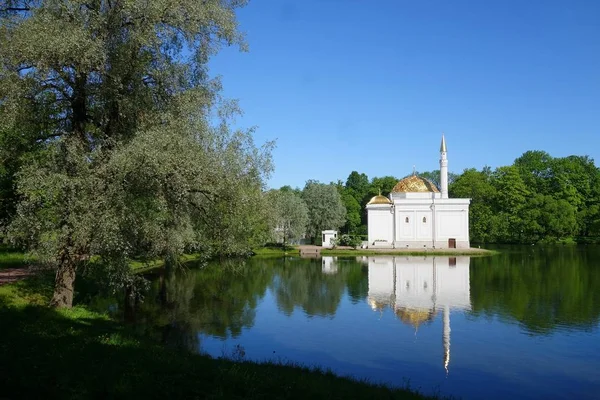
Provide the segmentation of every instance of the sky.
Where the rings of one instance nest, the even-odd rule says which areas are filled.
[[[241,52],[235,47],[226,47],[210,62],[211,75],[221,77],[226,98],[237,99],[245,114],[234,122],[235,127],[256,127],[255,142],[277,141],[273,156],[275,169],[267,184],[273,189],[286,185],[302,188],[309,178],[328,183],[346,179],[353,170],[367,174],[369,178],[391,175],[401,177],[417,171],[439,170],[439,149],[442,132],[447,137],[449,170],[458,174],[466,168],[498,167],[510,164],[527,150],[544,150],[552,156],[589,155],[600,167],[600,1],[554,0],[253,0],[238,12],[239,28],[245,32],[250,52]]]

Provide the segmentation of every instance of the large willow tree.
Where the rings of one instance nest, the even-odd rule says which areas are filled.
[[[7,231],[13,240],[27,245],[40,261],[57,269],[52,306],[71,307],[76,274],[89,268],[100,268],[111,282],[128,281],[128,261],[134,257],[162,257],[170,264],[185,250],[230,254],[244,251],[267,222],[260,214],[264,176],[270,171],[270,148],[256,148],[249,132],[230,132],[225,119],[234,109],[219,98],[219,83],[208,78],[207,61],[223,44],[245,47],[235,19],[235,9],[245,3],[241,0],[0,0],[0,141],[3,165],[9,165],[17,207]]]

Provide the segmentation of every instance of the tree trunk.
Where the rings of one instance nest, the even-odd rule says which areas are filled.
[[[74,264],[69,260],[65,261],[58,267],[55,278],[54,293],[51,301],[50,306],[54,308],[71,308],[73,304],[74,283],[76,276],[76,269]]]

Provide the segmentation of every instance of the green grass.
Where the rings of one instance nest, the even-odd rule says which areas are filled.
[[[17,250],[12,249],[4,245],[0,245],[0,270],[11,268],[25,268],[35,262],[33,259],[29,259],[25,253]],[[130,266],[135,273],[144,273],[164,266],[164,260],[159,259],[157,260],[144,261],[136,260],[130,261]],[[187,254],[180,256],[179,261],[184,263],[196,260],[201,256],[198,254]],[[89,261],[93,263],[95,259],[93,256]]]
[[[4,245],[0,245],[0,270],[4,269],[13,268],[22,268],[27,266],[31,261],[27,259],[25,253],[10,248]]]
[[[158,259],[156,260],[144,261],[134,260],[129,263],[132,269],[136,273],[144,273],[160,268],[164,266],[164,259]],[[179,262],[184,263],[191,262],[197,260],[201,257],[199,254],[185,254],[179,257]]]
[[[0,387],[3,398],[87,399],[92,398],[159,398],[266,399],[420,399],[425,397],[405,389],[393,389],[339,377],[328,371],[274,363],[256,363],[213,358],[168,349],[135,334],[129,326],[116,322],[104,314],[93,312],[83,307],[57,311],[40,305],[48,302],[48,278],[40,277],[0,287]]]
[[[271,257],[294,256],[299,256],[300,254],[299,249],[295,247],[288,246],[284,249],[283,247],[264,247],[253,249],[254,256],[267,257]]]

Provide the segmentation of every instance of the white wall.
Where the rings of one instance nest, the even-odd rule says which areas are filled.
[[[414,198],[397,196],[393,194],[392,198],[394,202],[394,214],[390,212],[390,206],[384,205],[367,205],[368,215],[368,238],[369,246],[393,247],[400,248],[449,248],[449,239],[456,239],[456,248],[466,248],[470,247],[469,238],[469,207],[470,199],[434,199],[426,193],[416,193]]]
[[[469,199],[449,199],[444,201],[436,202],[435,237],[436,235],[436,247],[444,248],[448,248],[448,239],[456,239],[456,248],[467,248],[470,246],[469,239]]]
[[[330,243],[332,239],[337,239],[337,231],[331,230],[325,230],[327,231],[322,231],[322,247],[325,247],[330,248],[334,246]]]
[[[393,219],[390,211],[391,207],[389,206],[382,206],[378,207],[375,205],[370,205],[368,208],[368,241],[370,246],[377,241],[384,241],[379,243],[381,244],[386,243],[391,246],[393,239],[392,233],[393,231]]]

